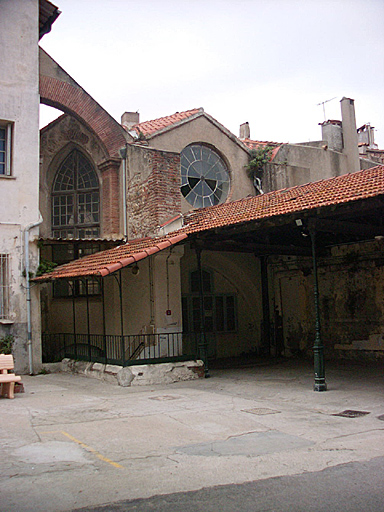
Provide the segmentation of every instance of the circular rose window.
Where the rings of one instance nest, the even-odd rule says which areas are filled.
[[[225,163],[219,154],[212,149],[201,144],[193,144],[183,149],[181,153],[181,193],[185,198],[193,207],[198,208],[215,205],[224,201],[227,197],[230,185],[230,179],[228,169]]]

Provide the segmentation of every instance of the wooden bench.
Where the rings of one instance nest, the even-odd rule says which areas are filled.
[[[13,356],[11,355],[0,354],[0,379],[1,391],[0,395],[2,396],[6,395],[10,399],[14,399],[14,392],[15,382],[21,381],[21,377],[17,376],[13,373],[14,363]]]

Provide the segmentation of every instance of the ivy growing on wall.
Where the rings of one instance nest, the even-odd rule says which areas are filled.
[[[41,258],[40,263],[37,269],[36,273],[36,277],[40,276],[44,274],[52,271],[57,265],[57,263]]]
[[[0,337],[0,353],[3,354],[11,354],[12,352],[12,347],[14,343],[14,336],[12,335],[6,335],[2,337]]]
[[[272,152],[274,147],[266,145],[268,146],[263,146],[256,149],[252,149],[250,152],[250,160],[246,168],[248,175],[252,180],[256,177],[260,177],[261,171],[263,170],[263,166],[271,160]]]

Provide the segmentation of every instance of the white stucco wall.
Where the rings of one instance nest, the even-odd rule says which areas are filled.
[[[37,0],[0,0],[0,52],[1,70],[0,93],[0,121],[12,123],[12,148],[11,177],[0,175],[0,254],[10,254],[10,313],[8,321],[0,321],[0,337],[6,334],[13,334],[16,340],[14,348],[15,366],[18,373],[28,372],[26,296],[25,287],[26,281],[23,276],[24,260],[23,232],[28,225],[38,221],[39,133],[38,53],[38,30],[39,4]],[[32,290],[33,348],[33,357],[36,368],[41,364],[40,340],[40,320],[38,300],[38,292],[37,287]],[[34,271],[38,263],[38,245],[33,241],[38,233],[38,227],[31,230],[30,257],[30,270]]]

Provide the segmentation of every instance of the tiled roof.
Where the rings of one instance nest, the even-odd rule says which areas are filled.
[[[151,135],[161,130],[170,126],[186,119],[200,112],[204,112],[202,108],[198,108],[182,112],[176,112],[175,114],[153,120],[147,121],[137,124],[132,127],[132,130],[135,130],[139,135],[140,132],[146,136]]]
[[[298,212],[307,211],[327,206],[340,204],[376,196],[384,194],[384,164],[368,169],[287,189],[275,191],[261,195],[215,206],[208,207],[194,211],[184,216],[184,226],[181,231],[189,234],[216,228]]]
[[[271,154],[271,161],[275,157],[282,144],[280,143],[269,141],[259,141],[253,140],[246,138],[242,139],[240,139],[242,143],[248,147],[249,149],[253,150],[261,148],[270,147],[274,148]]]
[[[182,233],[159,238],[147,238],[134,240],[109,250],[100,252],[78,259],[64,265],[59,266],[51,272],[35,278],[34,281],[42,281],[53,280],[63,278],[71,278],[96,275],[104,277],[124,267],[130,265],[169,247],[187,238],[187,234]]]
[[[134,240],[115,248],[88,256],[58,267],[52,272],[34,279],[34,281],[44,281],[62,278],[70,278],[94,275],[105,276],[178,243],[187,238],[191,234],[207,230],[275,217],[293,213],[306,212],[328,206],[334,206],[377,196],[384,195],[384,164],[368,169],[287,189],[280,190],[257,196],[215,206],[208,207],[194,211],[184,216],[184,227],[164,237]]]

